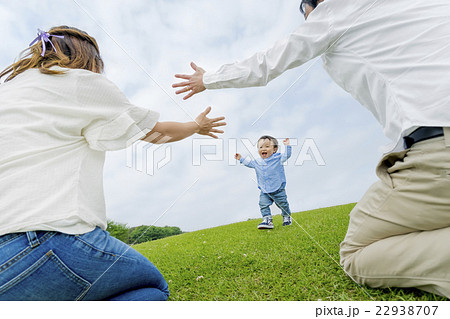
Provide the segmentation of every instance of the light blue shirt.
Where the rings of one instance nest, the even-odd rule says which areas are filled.
[[[291,146],[287,145],[284,154],[275,153],[266,159],[260,158],[252,160],[248,158],[241,158],[240,163],[250,168],[254,168],[256,172],[257,177],[258,187],[263,193],[272,193],[284,187],[286,182],[284,167],[282,163],[286,162],[291,155]]]

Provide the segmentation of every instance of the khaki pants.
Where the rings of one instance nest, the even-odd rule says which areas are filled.
[[[350,214],[350,222],[345,240],[341,243],[341,264],[348,275],[358,283],[374,287],[414,287],[450,298],[450,128],[444,128],[444,137],[435,138],[414,144],[411,149],[386,155],[377,167],[377,174],[381,180],[372,185]]]

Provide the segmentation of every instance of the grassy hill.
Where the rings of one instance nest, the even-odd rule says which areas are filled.
[[[373,289],[358,286],[346,275],[339,265],[339,245],[346,233],[348,222],[348,214],[355,204],[349,204],[292,214],[294,221],[291,227],[283,227],[281,216],[274,216],[274,230],[258,230],[256,227],[260,220],[254,220],[183,234],[133,246],[137,250],[143,254],[159,268],[168,282],[171,295],[170,300],[335,300],[339,301],[360,300],[447,300],[415,289]]]

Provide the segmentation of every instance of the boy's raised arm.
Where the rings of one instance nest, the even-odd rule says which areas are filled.
[[[285,162],[291,157],[292,153],[292,146],[291,148],[289,138],[286,138],[283,142],[283,143],[286,147],[285,152],[282,154],[281,159],[281,163],[283,163]]]

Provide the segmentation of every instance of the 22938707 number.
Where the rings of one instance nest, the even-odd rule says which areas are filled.
[[[376,315],[380,316],[384,315],[389,316],[389,315],[394,316],[398,315],[402,316],[407,315],[411,316],[426,315],[434,316],[437,312],[438,306],[376,306],[377,310]]]

